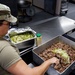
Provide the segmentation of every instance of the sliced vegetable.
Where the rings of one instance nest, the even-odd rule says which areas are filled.
[[[63,63],[65,64],[70,63],[70,58],[66,51],[67,50],[58,49],[54,49],[56,50],[52,50],[53,53],[61,55],[59,56],[64,60]]]
[[[18,43],[23,41],[26,40],[33,38],[35,36],[33,34],[29,32],[25,32],[25,33],[13,35],[13,33],[10,37],[11,41],[14,43]]]

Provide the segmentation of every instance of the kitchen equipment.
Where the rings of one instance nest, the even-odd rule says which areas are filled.
[[[21,29],[17,29],[13,30],[13,29],[8,33],[9,37],[9,39],[11,42],[12,43],[18,47],[18,49],[22,50],[20,49],[26,49],[34,46],[35,45],[35,41],[36,35],[35,34],[36,32],[29,28],[23,29],[25,28],[19,28]],[[11,38],[10,34],[12,33],[12,34],[12,36],[17,35],[24,34],[24,36],[26,32],[27,34],[27,32],[33,35],[34,37],[28,39],[15,43],[11,40]],[[13,34],[14,33],[15,31],[15,34]]]
[[[47,74],[50,75],[59,75],[59,73],[56,73],[58,72],[54,69],[54,65],[53,63],[47,71]]]
[[[72,30],[62,35],[65,37],[75,42],[75,29]]]
[[[36,46],[39,46],[42,42],[42,35],[39,33],[37,33],[36,36]]]
[[[58,36],[56,37],[51,40],[50,40],[47,42],[41,45],[33,50],[33,61],[37,64],[39,65],[43,63],[44,61],[38,54],[43,51],[47,48],[48,48],[54,43],[58,43],[56,42],[61,41],[69,45],[75,49],[75,42],[72,41],[62,36]],[[71,64],[62,72],[58,72],[57,70],[53,69],[53,67],[51,67],[47,70],[47,74],[49,74],[50,75],[53,70],[53,75],[68,75],[71,71],[75,69],[75,62],[71,62],[73,63]]]
[[[33,47],[26,49],[20,52],[20,55],[21,57],[25,62],[26,63],[28,64],[32,62],[33,58],[32,55],[32,51]]]

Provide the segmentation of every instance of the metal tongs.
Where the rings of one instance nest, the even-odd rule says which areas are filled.
[[[54,68],[55,64],[52,64],[48,70],[47,69],[47,74],[50,75],[59,75],[59,74]]]

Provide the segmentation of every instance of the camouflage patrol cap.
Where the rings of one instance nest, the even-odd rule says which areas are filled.
[[[11,11],[9,7],[5,5],[0,3],[0,20],[5,20],[9,22],[14,23],[17,21],[17,18],[12,15],[11,16]]]

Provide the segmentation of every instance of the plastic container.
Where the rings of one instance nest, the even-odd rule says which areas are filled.
[[[42,35],[39,33],[37,33],[36,36],[36,46],[39,46],[42,42]]]

